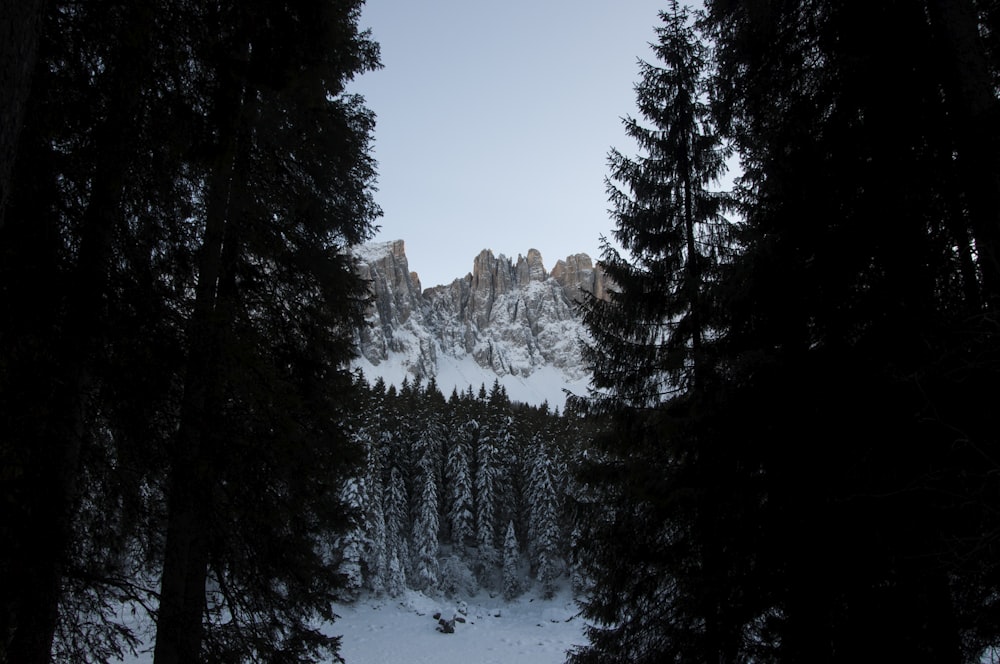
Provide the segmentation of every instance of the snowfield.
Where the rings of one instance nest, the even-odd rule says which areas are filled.
[[[350,605],[338,605],[337,612],[341,617],[330,629],[331,634],[342,635],[341,655],[348,664],[511,664],[553,664],[565,662],[567,650],[586,642],[583,632],[584,623],[569,592],[564,590],[550,600],[534,599],[527,596],[510,602],[483,593],[464,602],[429,597],[419,592],[408,590],[399,598],[363,598]],[[435,613],[441,613],[441,618],[464,617],[466,623],[456,622],[454,633],[446,634],[439,631]]]
[[[534,599],[528,596],[508,602],[499,597],[493,598],[484,592],[466,602],[429,597],[420,592],[409,590],[397,598],[364,596],[354,603],[337,605],[335,611],[341,618],[327,628],[327,633],[342,636],[341,655],[348,664],[563,664],[568,650],[586,642],[583,632],[584,623],[568,589],[562,590],[551,600]],[[152,633],[147,631],[148,644],[138,656],[127,656],[121,660],[122,664],[150,664],[152,660]],[[462,615],[466,623],[456,622],[454,633],[447,634],[437,631],[438,621],[432,617],[440,612],[444,619]]]

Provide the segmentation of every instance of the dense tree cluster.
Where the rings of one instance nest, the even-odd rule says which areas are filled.
[[[339,585],[329,541],[347,525],[339,488],[363,456],[342,427],[352,385],[346,367],[367,294],[346,248],[369,237],[378,211],[371,197],[375,166],[369,151],[374,116],[344,87],[355,74],[378,66],[378,47],[357,29],[360,1],[203,2],[188,0],[54,2],[3,3],[2,22],[3,129],[0,150],[0,561],[0,662],[102,661],[134,646],[137,636],[121,620],[122,606],[149,612],[156,621],[155,662],[306,661],[336,653],[337,642],[316,629],[317,618],[331,618],[330,597]]]
[[[582,537],[593,585],[584,603],[591,644],[572,653],[571,662],[851,662],[862,661],[975,662],[1000,643],[1000,409],[999,265],[1000,195],[998,14],[994,3],[971,0],[883,0],[861,3],[808,0],[710,0],[697,23],[675,3],[661,17],[654,64],[644,65],[637,95],[644,122],[625,122],[644,154],[633,160],[612,152],[612,200],[623,257],[610,248],[604,254],[618,287],[609,302],[591,301],[585,311],[596,341],[590,352],[602,396],[591,405],[613,418],[612,433],[599,438],[584,470]],[[728,201],[715,190],[726,145],[739,156],[742,171],[732,201],[733,223],[720,223]]]
[[[594,424],[574,415],[560,416],[547,408],[511,403],[503,387],[495,382],[490,390],[454,392],[446,401],[435,384],[405,381],[399,390],[380,381],[370,387],[359,376],[358,389],[364,393],[363,401],[350,425],[355,438],[367,451],[366,471],[352,482],[351,504],[355,507],[354,529],[341,540],[341,570],[348,578],[349,596],[363,589],[395,596],[407,587],[434,593],[469,595],[482,588],[513,598],[536,583],[539,593],[551,596],[560,577],[569,575],[574,486],[570,471],[582,439]]]

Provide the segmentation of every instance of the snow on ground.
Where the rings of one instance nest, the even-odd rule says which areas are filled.
[[[510,602],[482,593],[465,601],[429,597],[417,591],[407,590],[401,597],[363,597],[354,603],[337,605],[334,610],[341,618],[325,629],[330,635],[342,635],[341,656],[350,664],[562,664],[572,646],[587,643],[583,634],[584,623],[568,590],[563,590],[550,600],[534,599],[528,596]],[[147,644],[137,656],[127,656],[119,661],[123,664],[151,664],[153,636],[147,632]],[[449,619],[457,615],[466,619],[465,623],[456,622],[454,633],[447,634],[437,631],[438,621],[432,617],[437,612]]]
[[[548,600],[526,597],[509,602],[484,594],[468,599],[466,604],[460,601],[432,598],[408,589],[403,596],[396,598],[363,598],[351,605],[339,605],[336,610],[341,617],[330,629],[331,634],[342,635],[341,654],[348,664],[390,664],[398,662],[409,664],[561,664],[573,646],[585,643],[583,619],[577,615],[578,608],[567,590]],[[454,633],[447,634],[437,631],[438,621],[432,616],[439,611],[443,618],[464,617],[466,623],[456,622]]]

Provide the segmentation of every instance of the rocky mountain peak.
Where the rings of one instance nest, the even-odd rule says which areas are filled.
[[[578,253],[558,261],[553,268],[551,276],[562,285],[571,299],[579,302],[583,296],[583,292],[591,293],[600,299],[607,299],[606,282],[603,270],[594,265],[588,254]]]
[[[532,248],[528,250],[527,257],[518,256],[516,270],[518,283],[522,284],[526,284],[532,281],[544,281],[548,276],[544,267],[541,254],[537,249]]]
[[[501,380],[514,400],[562,405],[565,399],[564,387],[583,392],[590,378],[580,355],[580,341],[587,336],[574,303],[586,291],[605,296],[603,271],[585,254],[576,254],[557,262],[551,274],[546,271],[539,250],[531,249],[515,261],[484,248],[474,259],[471,273],[448,284],[422,290],[416,273],[409,270],[403,241],[399,241],[366,245],[357,251],[361,276],[371,281],[374,300],[368,317],[370,325],[360,334],[359,345],[363,357],[357,362],[370,378],[381,376],[389,383],[400,383],[405,375],[417,380],[435,376],[442,391]]]

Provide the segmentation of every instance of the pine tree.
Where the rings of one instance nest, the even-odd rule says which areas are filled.
[[[520,580],[520,552],[513,521],[508,521],[503,547],[502,564],[502,573],[503,595],[506,600],[511,601],[521,593]]]
[[[349,374],[342,368],[352,352],[352,328],[362,321],[365,290],[345,246],[367,238],[377,211],[369,188],[375,172],[367,148],[374,119],[358,98],[344,93],[348,79],[377,64],[375,47],[357,30],[358,4],[276,5],[262,2],[200,6],[199,40],[194,47],[198,73],[204,74],[207,146],[194,166],[205,182],[191,230],[196,239],[195,286],[188,321],[178,425],[169,450],[168,509],[155,654],[156,663],[294,652],[309,658],[336,650],[337,641],[306,625],[316,617],[331,618],[327,595],[338,583],[324,554],[329,529],[343,525],[343,514],[329,485],[344,480],[360,456],[340,429],[335,413],[349,405]],[[204,589],[209,582],[226,590],[209,605],[206,624]],[[240,630],[256,631],[263,639],[240,639]]]
[[[708,48],[692,25],[690,13],[674,2],[662,13],[653,50],[659,64],[641,63],[636,93],[639,110],[651,127],[627,117],[624,128],[646,154],[634,159],[612,150],[608,191],[616,223],[615,238],[628,253],[623,256],[606,241],[601,260],[613,285],[607,302],[591,298],[584,303],[584,321],[594,340],[583,352],[594,372],[595,393],[589,407],[610,417],[609,431],[597,438],[579,470],[586,498],[577,503],[585,551],[577,557],[578,575],[592,580],[582,611],[592,624],[587,630],[590,645],[570,654],[574,664],[611,660],[632,662],[731,660],[733,633],[727,634],[721,614],[729,609],[713,587],[691,591],[699,565],[716,566],[717,541],[700,538],[702,521],[711,511],[713,496],[705,495],[706,508],[688,511],[700,478],[679,474],[679,460],[697,458],[701,452],[691,431],[690,412],[711,390],[718,372],[712,346],[720,334],[715,288],[728,247],[729,225],[721,215],[729,198],[711,189],[724,171],[727,152],[710,111]]]
[[[551,599],[555,590],[555,581],[558,575],[559,537],[556,495],[551,476],[551,462],[542,446],[539,446],[530,475],[530,494],[529,498],[530,526],[528,537],[529,546],[534,558],[534,566],[536,577],[542,586],[543,597]]]
[[[391,555],[389,561],[389,567],[387,589],[388,594],[392,597],[398,597],[406,590],[406,577],[405,568],[400,555],[400,550],[397,546],[396,548],[391,549]]]
[[[712,318],[707,288],[727,247],[728,223],[721,215],[728,197],[710,188],[724,172],[727,152],[711,118],[708,98],[707,48],[691,26],[689,14],[674,1],[669,12],[659,14],[664,24],[657,28],[657,43],[651,46],[660,64],[640,63],[641,80],[635,89],[640,112],[650,127],[631,117],[624,119],[626,132],[645,154],[631,159],[615,149],[609,155],[611,174],[606,183],[616,225],[614,237],[627,253],[623,255],[605,240],[602,251],[602,267],[613,285],[607,301],[591,297],[584,306],[584,321],[595,341],[585,348],[585,357],[594,372],[593,386],[628,404],[639,406],[655,405],[671,394],[707,380],[711,362],[705,345],[711,340]]]
[[[160,8],[118,4],[69,8],[60,2],[5,7],[2,22],[21,16],[19,34],[10,33],[3,47],[2,71],[13,74],[3,104],[24,105],[1,130],[4,153],[0,239],[0,306],[3,310],[0,385],[0,463],[3,467],[0,565],[5,575],[0,621],[0,656],[23,662],[48,662],[56,629],[61,637],[55,648],[69,659],[88,652],[115,652],[128,629],[106,619],[109,603],[148,600],[139,589],[150,548],[146,527],[158,528],[137,492],[158,471],[149,461],[169,424],[161,409],[175,357],[168,357],[176,345],[176,316],[144,266],[158,262],[146,253],[165,219],[177,219],[189,205],[190,197],[177,174],[182,160],[163,140],[177,125],[178,94],[163,81],[178,74],[177,48],[158,39],[163,31],[179,27]],[[90,519],[91,499],[107,507],[107,521],[89,532],[79,526]],[[19,128],[17,166],[11,174],[8,149]],[[137,309],[161,322],[137,330]],[[124,374],[119,363],[126,355],[138,361]],[[31,54],[30,40],[37,39],[37,64]],[[160,356],[149,358],[153,347],[163,348]],[[148,104],[157,94],[163,105]],[[121,554],[135,550],[136,561]]]
[[[980,628],[988,605],[980,593],[995,592],[996,565],[974,553],[996,545],[983,510],[996,486],[975,469],[984,450],[996,448],[996,436],[982,434],[996,423],[971,405],[987,395],[971,396],[963,386],[972,374],[991,386],[996,354],[981,351],[996,342],[995,325],[987,324],[996,266],[991,255],[996,225],[995,202],[985,231],[979,202],[996,199],[996,154],[979,159],[972,176],[962,152],[992,149],[997,133],[965,115],[970,107],[997,107],[996,88],[985,94],[988,51],[978,36],[991,31],[980,2],[929,2],[852,4],[794,2],[776,9],[765,22],[757,11],[766,3],[712,3],[708,24],[718,40],[720,110],[744,162],[744,249],[731,274],[727,351],[731,385],[716,395],[739,428],[723,427],[726,442],[731,488],[756,484],[767,497],[766,509],[740,518],[753,524],[729,548],[754,553],[764,575],[782,575],[771,601],[752,609],[756,615],[771,615],[775,649],[786,662],[832,646],[838,659],[899,657],[929,661],[975,661],[997,631]],[[745,584],[715,572],[710,582],[745,595]],[[979,515],[972,531],[960,525],[971,510]],[[815,569],[832,556],[839,563],[820,576]],[[876,37],[890,29],[898,36],[890,46]],[[808,454],[800,445],[803,430],[811,430]],[[953,67],[957,57],[966,62],[961,74]]]
[[[483,565],[488,569],[498,562],[495,540],[496,497],[496,470],[495,449],[489,436],[481,435],[477,447],[475,485],[475,498],[476,518],[475,523],[478,554]]]
[[[436,589],[439,578],[439,567],[438,560],[439,542],[438,495],[433,456],[425,453],[420,459],[418,478],[419,491],[415,505],[415,514],[413,528],[413,583],[416,588],[422,590]]]
[[[347,481],[341,491],[341,500],[344,505],[352,514],[351,527],[338,541],[336,548],[340,553],[339,571],[345,578],[344,587],[348,597],[355,597],[364,584],[362,568],[362,561],[364,554],[365,538],[364,507],[369,499],[363,483],[355,478]]]
[[[4,311],[0,386],[3,490],[2,567],[11,579],[0,612],[4,656],[23,662],[48,661],[58,628],[60,657],[114,652],[127,630],[108,621],[93,632],[113,602],[147,603],[149,577],[160,577],[157,642],[159,661],[284,653],[307,657],[336,650],[336,641],[302,627],[327,607],[335,570],[322,553],[344,520],[337,495],[355,454],[336,422],[351,381],[341,367],[350,354],[351,327],[361,319],[364,291],[344,247],[367,237],[377,213],[369,192],[375,166],[367,152],[373,116],[343,88],[349,77],[377,64],[377,47],[356,30],[357,3],[313,7],[243,3],[76,3],[46,2],[40,32],[32,24],[36,3],[24,3],[24,33],[4,45],[2,69],[32,76],[11,189],[7,187],[9,133],[20,125],[15,108],[3,132],[0,300]],[[205,595],[209,583],[225,589],[226,628],[204,623],[221,594]],[[38,66],[8,59],[9,47],[27,53],[38,36]],[[104,508],[108,521],[95,528],[82,527]],[[5,103],[24,103],[23,85]],[[262,638],[240,640],[241,629]],[[165,539],[161,514],[170,513]]]
[[[472,479],[469,460],[474,439],[475,423],[467,423],[459,427],[448,454],[446,473],[447,484],[450,488],[450,499],[447,508],[452,540],[455,547],[460,550],[469,542],[473,540],[474,527]]]
[[[397,466],[393,466],[390,473],[390,479],[385,509],[386,523],[386,546],[390,563],[389,594],[396,597],[406,587],[406,566],[409,561],[409,551],[408,540],[410,531],[408,513],[409,502],[402,473]]]
[[[575,650],[570,661],[851,661],[881,659],[976,662],[1000,640],[992,617],[1000,573],[989,552],[997,546],[995,454],[997,417],[981,407],[997,397],[996,331],[991,300],[996,206],[984,217],[981,202],[996,199],[996,156],[983,155],[974,177],[965,156],[994,145],[997,130],[971,118],[971,109],[995,108],[998,94],[983,83],[1000,70],[996,52],[986,45],[995,14],[978,2],[788,2],[712,0],[702,26],[715,41],[712,120],[733,143],[741,159],[739,252],[713,270],[701,339],[682,335],[681,362],[626,364],[641,369],[609,380],[611,395],[651,406],[643,418],[614,413],[615,435],[599,438],[582,469],[587,491],[579,499],[581,539],[594,543],[583,562],[593,582],[584,612],[593,622],[589,647]],[[648,381],[678,389],[671,399],[659,404]],[[678,322],[693,320],[691,310],[676,312]],[[979,146],[970,146],[970,127],[977,127]]]
[[[386,521],[384,512],[385,492],[382,477],[381,449],[371,447],[369,454],[367,481],[368,488],[364,522],[365,526],[365,547],[363,559],[366,570],[368,587],[378,596],[385,592],[389,581],[389,555],[387,541]]]

